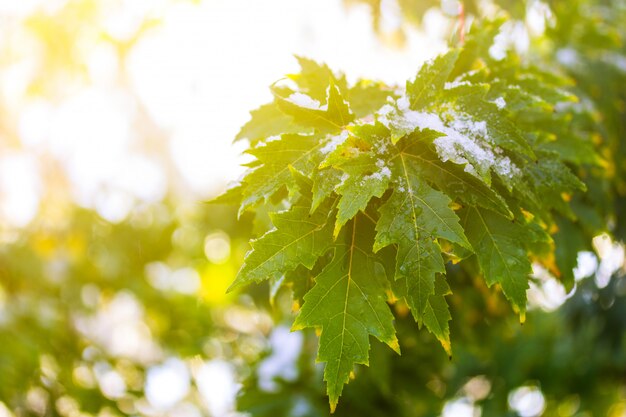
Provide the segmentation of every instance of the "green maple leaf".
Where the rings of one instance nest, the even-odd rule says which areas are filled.
[[[311,213],[313,213],[325,199],[331,195],[335,189],[335,187],[341,183],[341,179],[344,173],[340,170],[332,167],[327,168],[323,169],[316,168],[312,175],[313,180]]]
[[[272,102],[264,105],[250,112],[251,118],[240,130],[235,139],[237,141],[244,139],[248,139],[251,145],[255,145],[262,140],[274,136],[286,133],[304,133],[302,127],[295,124],[292,118],[281,111],[276,103]]]
[[[589,138],[585,138],[571,132],[571,128],[567,127],[562,129],[554,139],[554,140],[540,145],[540,149],[545,150],[551,153],[556,153],[564,161],[570,162],[576,165],[581,165],[586,164],[600,166],[604,163],[603,159],[597,154],[593,144]]]
[[[424,323],[430,332],[434,334],[450,357],[452,356],[450,337],[449,321],[452,319],[445,296],[452,293],[443,275],[437,275],[435,279],[435,287],[434,294],[430,295],[429,299],[424,312]]]
[[[375,252],[388,245],[397,244],[394,290],[396,294],[405,298],[417,322],[421,325],[428,311],[427,327],[436,335],[448,352],[450,347],[449,334],[447,330],[447,319],[442,318],[440,299],[430,302],[435,290],[436,275],[446,272],[439,245],[433,239],[443,238],[471,250],[471,246],[466,237],[459,223],[459,219],[450,207],[451,201],[445,194],[430,187],[418,174],[414,165],[416,161],[410,161],[406,155],[400,153],[395,160],[393,171],[397,184],[391,196],[380,208],[380,217],[376,226],[377,233],[374,246]]]
[[[372,197],[381,197],[388,188],[391,172],[384,164],[383,160],[366,154],[353,159],[348,162],[340,165],[345,174],[340,185],[335,189],[341,197],[338,204],[338,211],[334,234],[336,237],[342,227],[360,211],[364,211]]]
[[[333,132],[340,131],[354,119],[354,115],[350,109],[348,104],[343,98],[337,85],[331,80],[330,84],[328,88],[326,104],[322,105],[319,101],[305,94],[299,92],[295,92],[288,96],[283,96],[282,92],[275,88],[273,92],[279,108],[286,114],[292,117],[295,123],[305,127],[312,127],[321,132]]]
[[[351,108],[356,117],[364,117],[372,114],[387,102],[387,98],[393,96],[393,92],[388,87],[381,83],[367,80],[361,80],[349,90],[348,97],[351,104]]]
[[[450,196],[465,202],[469,205],[478,205],[498,212],[508,217],[512,217],[510,210],[502,197],[484,183],[475,177],[468,174],[454,164],[442,162],[436,154],[425,145],[442,134],[431,130],[417,131],[399,143],[399,153],[414,162],[413,167],[419,175],[436,185],[441,191]]]
[[[571,218],[575,217],[568,203],[563,197],[563,193],[571,193],[577,190],[586,191],[586,186],[571,171],[566,165],[559,161],[557,155],[551,153],[541,152],[537,163],[528,165],[525,171],[537,195],[541,195],[544,208],[553,208],[565,215]]]
[[[326,97],[328,87],[331,82],[338,87],[343,96],[348,90],[347,83],[344,75],[337,76],[326,64],[321,64],[308,58],[301,56],[296,56],[301,69],[300,73],[289,75],[289,78],[296,82],[301,90],[304,91],[314,99],[323,101]]]
[[[509,120],[501,114],[502,110],[495,104],[472,95],[473,96],[467,96],[460,100],[461,109],[476,120],[485,121],[487,134],[485,140],[504,149],[524,155],[531,159],[535,159],[535,155],[529,144],[515,125]]]
[[[355,364],[369,364],[369,336],[372,335],[399,352],[399,347],[393,324],[393,316],[386,302],[385,290],[374,273],[375,268],[371,253],[373,227],[367,224],[368,220],[357,216],[342,231],[334,244],[334,258],[315,279],[316,284],[304,297],[305,302],[293,325],[294,330],[309,327],[322,327],[318,355],[318,360],[326,363],[324,374],[331,408],[334,411],[344,386],[348,381]]]
[[[242,181],[247,185],[243,191],[243,198],[240,212],[253,205],[260,200],[264,200],[270,197],[280,188],[285,185],[293,185],[294,181],[288,167],[292,165],[295,169],[310,173],[317,165],[320,158],[319,151],[321,145],[319,137],[307,135],[285,134],[280,139],[268,142],[262,146],[246,151],[257,158],[254,169]]]
[[[254,282],[258,282],[268,279],[275,279],[301,265],[311,270],[318,259],[332,244],[332,217],[334,201],[328,198],[316,213],[310,214],[311,196],[310,189],[303,191],[302,197],[293,205],[288,210],[269,215],[275,228],[251,243],[253,249],[246,255],[244,263],[229,290]]]
[[[364,211],[372,198],[376,197],[380,198],[388,188],[391,176],[391,170],[387,167],[385,162],[386,156],[380,152],[382,145],[389,140],[380,134],[382,126],[365,125],[352,127],[344,140],[331,151],[320,165],[321,170],[330,166],[343,172],[338,183],[333,187],[334,191],[340,196],[335,231],[335,237],[344,225],[360,211]]]
[[[416,240],[418,236],[423,235],[435,238],[443,238],[460,245],[471,250],[471,246],[466,237],[459,223],[459,219],[450,207],[451,201],[445,194],[430,187],[420,175],[414,161],[409,160],[408,155],[401,154],[394,160],[393,171],[398,183],[393,193],[380,210],[381,217],[377,225],[377,247],[381,247],[383,241],[385,245],[399,242],[393,241],[409,227],[415,233],[411,240]]]
[[[411,240],[407,238],[399,239],[396,258],[395,281],[392,286],[395,294],[405,299],[413,316],[420,326],[423,324],[425,311],[429,302],[430,296],[434,294],[436,276],[445,272],[445,268],[439,245],[433,240],[426,238]]]
[[[526,291],[529,287],[528,276],[532,271],[525,247],[525,240],[526,233],[521,225],[496,213],[475,207],[471,207],[463,210],[461,216],[465,232],[475,251],[481,269],[484,275],[487,285],[491,286],[496,283],[500,284],[505,295],[519,311],[521,321],[525,321],[526,301]]]
[[[453,70],[459,55],[460,50],[453,49],[448,52],[423,65],[413,82],[407,82],[406,87],[407,94],[410,102],[410,108],[418,110],[429,104],[439,94]]]

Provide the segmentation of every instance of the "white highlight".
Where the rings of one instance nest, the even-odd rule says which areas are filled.
[[[510,407],[522,417],[535,417],[541,415],[545,409],[545,399],[540,389],[535,386],[523,386],[514,390],[509,394],[508,401]]]
[[[590,276],[595,273],[598,267],[598,260],[593,252],[586,251],[582,251],[577,254],[577,265],[573,272],[576,280],[577,281]]]
[[[291,332],[286,326],[278,326],[272,332],[270,339],[270,343],[272,354],[263,360],[260,364],[257,370],[259,388],[268,392],[275,392],[280,388],[274,379],[279,377],[287,381],[293,381],[298,377],[298,373],[297,361],[301,351],[303,343],[303,337],[301,332]]]
[[[235,407],[235,397],[241,386],[236,380],[235,370],[231,364],[223,360],[217,359],[206,362],[199,368],[195,376],[196,384],[200,393],[203,398],[211,416],[216,417],[223,417],[231,415]]]
[[[444,86],[445,89],[452,89],[463,86],[471,86],[470,82],[466,80],[457,80],[450,82],[446,82]]]
[[[160,410],[166,410],[172,407],[185,397],[188,393],[190,389],[190,374],[188,369],[184,362],[177,358],[169,358],[163,364],[153,366],[149,368],[146,375],[145,394],[148,401],[152,406]]]
[[[0,157],[0,220],[4,221],[16,227],[22,227],[27,225],[36,215],[39,209],[41,184],[36,161],[32,156],[24,153],[7,152],[4,156]]]
[[[145,272],[148,280],[152,286],[165,292],[172,291],[187,295],[193,295],[197,293],[201,286],[201,279],[199,273],[194,269],[190,267],[184,267],[176,270],[172,270],[165,264],[161,262],[153,262],[145,266]]]
[[[229,260],[231,252],[230,236],[223,231],[219,230],[206,236],[204,243],[204,251],[205,255],[209,261],[215,264],[223,264]]]
[[[556,58],[558,62],[567,67],[572,67],[577,66],[580,62],[580,58],[578,53],[575,49],[571,48],[561,48],[556,53]]]
[[[73,322],[80,333],[104,348],[111,356],[131,359],[141,364],[148,363],[157,359],[161,356],[160,347],[153,341],[150,330],[144,321],[144,312],[143,307],[132,293],[120,290],[110,302],[104,305],[92,316],[77,316]]]
[[[480,408],[475,406],[468,398],[461,398],[456,400],[446,402],[442,413],[442,417],[480,417],[481,413]]]
[[[621,268],[625,269],[625,250],[623,246],[615,242],[606,234],[602,234],[593,238],[593,244],[601,260],[595,276],[595,281],[598,288],[603,288],[608,285],[613,274]]]

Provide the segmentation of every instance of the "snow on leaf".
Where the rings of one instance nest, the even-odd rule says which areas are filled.
[[[452,197],[460,199],[470,205],[478,205],[498,212],[510,218],[512,214],[501,196],[483,182],[465,172],[454,165],[442,162],[438,157],[424,145],[438,138],[441,134],[432,130],[417,131],[415,134],[399,143],[400,147],[399,153],[416,162],[413,166],[421,177],[436,185],[441,191]]]
[[[336,189],[336,192],[341,196],[338,205],[338,211],[334,234],[336,236],[344,225],[360,211],[365,210],[369,201],[374,197],[381,197],[388,187],[391,175],[391,172],[381,159],[377,160],[369,154],[363,154],[340,165],[340,167],[347,175]]]
[[[506,106],[506,102],[504,98],[502,97],[498,97],[493,101],[499,109],[504,109]]]
[[[327,90],[326,104],[322,105],[316,100],[307,95],[299,92],[295,92],[286,97],[282,96],[280,91],[276,88],[273,90],[276,101],[281,111],[287,115],[292,116],[295,123],[305,127],[312,127],[321,132],[336,132],[341,130],[355,118],[350,109],[348,104],[343,98],[337,85],[331,82]]]
[[[322,108],[320,102],[306,95],[299,92],[294,92],[290,96],[286,98],[287,101],[297,106],[304,108],[315,110],[327,110],[327,108]]]
[[[337,147],[339,145],[345,142],[349,135],[348,130],[343,130],[340,134],[334,135],[330,135],[325,145],[320,150],[322,154],[326,155],[334,151]]]
[[[431,112],[425,112],[410,110],[408,106],[408,99],[402,97],[394,103],[387,104],[379,111],[378,120],[390,130],[392,142],[396,143],[401,138],[413,132],[417,129],[428,129],[442,133],[433,142],[442,161],[450,161],[464,166],[464,170],[490,185],[492,170],[506,178],[511,178],[520,175],[520,171],[510,159],[498,148],[491,145],[491,138],[486,120],[478,120],[466,113],[449,110],[441,114],[446,118],[445,123],[439,115]]]

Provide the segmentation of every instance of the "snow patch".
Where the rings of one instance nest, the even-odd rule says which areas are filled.
[[[506,102],[504,98],[502,97],[498,97],[498,98],[493,101],[493,103],[499,108],[497,109],[502,109],[506,107]]]
[[[338,145],[342,144],[348,138],[349,134],[347,130],[343,130],[339,135],[330,136],[329,141],[325,145],[325,146],[320,149],[320,152],[325,155],[331,153],[336,149]]]
[[[410,132],[416,129],[430,129],[444,134],[433,141],[440,159],[445,162],[450,161],[464,166],[465,171],[481,179],[492,169],[501,177],[511,178],[520,174],[520,169],[504,154],[501,148],[491,146],[489,131],[485,120],[477,120],[466,113],[451,111],[439,115],[434,113],[411,110],[407,96],[403,96],[396,101],[384,105],[378,112],[378,120],[387,127],[399,131]],[[500,108],[506,105],[505,99],[500,97],[493,102]],[[381,176],[387,172],[381,168]],[[442,116],[446,121],[442,120]]]
[[[297,92],[290,95],[286,100],[293,104],[297,105],[297,106],[314,110],[324,110],[321,105],[319,101],[314,99],[307,95]]]
[[[384,127],[390,128],[391,122],[388,117],[389,116],[395,113],[395,111],[394,107],[389,104],[385,104],[378,112],[378,121],[384,125],[386,126]]]
[[[452,89],[463,86],[471,86],[470,82],[466,80],[457,80],[450,82],[446,82],[444,86],[445,89]]]
[[[339,184],[336,185],[335,189],[342,187],[349,178],[350,177],[348,173],[344,172],[340,180]]]
[[[410,103],[407,97],[403,95],[403,96],[398,99],[397,101],[397,105],[398,109],[402,111],[406,111],[409,110],[410,104]]]
[[[376,163],[377,168],[381,169],[380,170],[379,172],[374,173],[369,176],[378,180],[382,180],[385,178],[390,178],[391,176],[391,172],[390,170],[382,159],[378,159]]]
[[[281,137],[280,135],[276,135],[268,137],[263,141],[261,141],[257,143],[255,147],[256,149],[264,147],[269,143],[273,142],[278,141],[282,138]]]

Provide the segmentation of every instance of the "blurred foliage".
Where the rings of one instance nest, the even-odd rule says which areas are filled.
[[[168,203],[137,210],[129,220],[118,224],[109,224],[90,211],[72,209],[60,223],[36,222],[0,248],[0,350],[0,371],[5,382],[0,385],[0,399],[18,415],[72,415],[62,411],[63,397],[76,400],[77,411],[95,414],[108,407],[114,413],[134,414],[140,409],[146,370],[169,357],[207,359],[222,358],[254,359],[263,326],[247,335],[234,329],[223,316],[237,298],[224,293],[245,253],[246,241],[242,239],[251,222],[235,222],[232,210],[197,206],[172,208]],[[122,379],[126,388],[114,393],[107,391],[105,379],[108,371],[115,371]],[[211,236],[215,236],[217,230],[224,237],[214,262],[207,259],[215,249]],[[249,303],[239,307],[249,315],[256,315]]]

